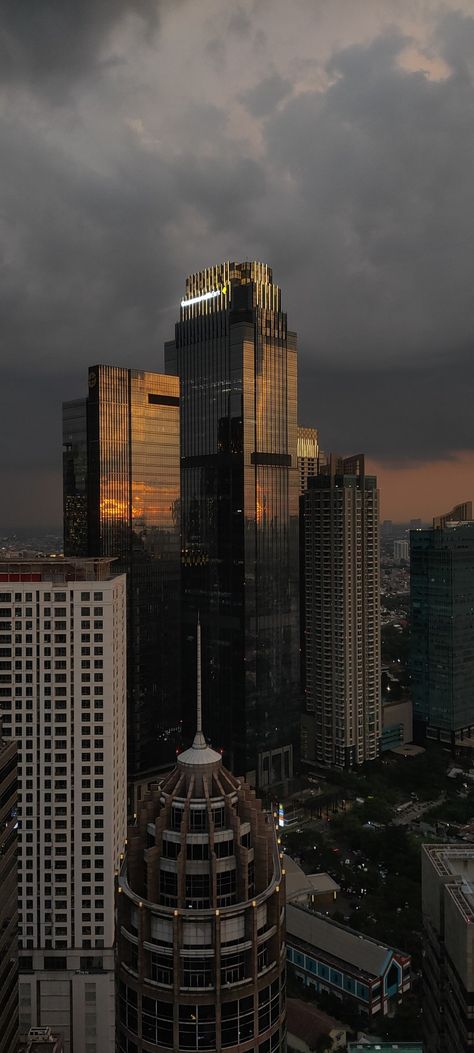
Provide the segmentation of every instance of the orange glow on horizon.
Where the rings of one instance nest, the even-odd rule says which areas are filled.
[[[430,462],[393,466],[372,460],[367,461],[367,471],[377,475],[378,485],[380,490],[381,520],[390,519],[394,522],[406,522],[413,518],[421,518],[423,522],[430,523],[433,516],[444,513],[459,502],[474,499],[474,451],[459,451],[450,459],[442,459]]]

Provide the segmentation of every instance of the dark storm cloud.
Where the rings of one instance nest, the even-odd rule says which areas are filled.
[[[11,81],[37,87],[54,86],[58,78],[69,81],[92,70],[99,60],[101,49],[114,26],[127,15],[136,15],[150,32],[155,30],[159,0],[3,0],[0,25],[0,81]]]
[[[281,77],[279,74],[274,74],[260,82],[257,86],[242,93],[241,100],[252,115],[258,118],[264,117],[273,112],[277,104],[284,98],[290,94],[292,85],[290,81]]]
[[[472,407],[474,392],[474,358],[471,347],[433,360],[386,365],[341,365],[314,361],[306,364],[305,375],[306,382],[300,394],[300,422],[311,425],[317,422],[325,450],[354,453],[362,450],[378,460],[400,466],[414,460],[435,460],[449,456],[449,451],[473,449]]]
[[[474,93],[470,59],[474,19],[451,14],[437,25],[436,51],[449,65],[442,80],[400,67],[399,57],[410,43],[402,32],[382,33],[366,44],[337,50],[312,82],[300,84],[298,56],[284,69],[254,18],[260,5],[239,4],[225,23],[207,1],[199,4],[209,30],[191,42],[202,61],[202,84],[187,69],[179,51],[175,78],[168,62],[162,81],[155,80],[167,58],[159,46],[168,13],[176,20],[177,4],[116,2],[7,3],[1,43],[8,102],[1,115],[2,163],[0,170],[0,358],[6,367],[0,392],[0,449],[8,449],[6,488],[17,498],[41,478],[51,495],[55,470],[59,485],[61,400],[84,394],[87,365],[100,361],[153,369],[162,369],[162,342],[172,335],[185,274],[223,258],[262,258],[272,265],[292,327],[299,331],[302,420],[319,425],[324,446],[349,451],[363,449],[375,459],[410,460],[474,448],[472,419],[474,307],[471,273],[474,238]],[[119,64],[109,65],[118,29],[122,34]],[[182,44],[189,27],[183,23],[169,38]],[[220,75],[208,60],[211,33]],[[161,31],[151,36],[159,10]],[[194,2],[180,5],[192,18]],[[260,33],[258,55],[251,50]]]
[[[288,266],[288,252],[296,288],[296,315],[307,353],[349,361],[397,362],[402,369],[414,358],[462,350],[474,337],[474,302],[471,277],[474,236],[474,93],[472,80],[455,72],[438,82],[400,68],[396,61],[404,42],[397,35],[376,40],[371,46],[352,48],[334,57],[328,70],[335,80],[325,94],[308,92],[293,98],[268,121],[266,132],[267,154],[280,181],[280,206],[285,195],[288,208],[281,207],[272,259],[281,274]],[[456,426],[448,441],[457,442]]]

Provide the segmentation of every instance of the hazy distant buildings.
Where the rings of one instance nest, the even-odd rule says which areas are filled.
[[[89,369],[89,397],[63,404],[64,554],[115,557],[114,570],[127,573],[128,685],[128,764],[130,777],[171,764],[180,735],[179,596],[180,582],[179,493],[179,384],[175,377],[132,369],[99,365]]]
[[[422,900],[425,935],[425,951],[423,959],[424,988],[423,1009],[426,1049],[431,1053],[464,1053],[474,1047],[474,847],[467,845],[426,845],[422,845]]]
[[[363,456],[342,459],[331,454],[329,463],[316,478],[311,479],[304,499],[304,518],[305,572],[304,595],[305,608],[306,708],[302,723],[302,752],[306,761],[348,767],[378,756],[381,728],[381,693],[378,494],[375,477],[366,475]]]
[[[18,740],[18,799],[20,959],[20,1027],[48,1026],[64,1035],[65,1053],[112,1053],[114,1049],[114,884],[126,838],[126,635],[125,577],[112,574],[109,559],[1,560],[0,566],[2,662],[4,666],[1,695],[4,735]]]
[[[15,742],[2,738],[2,724],[0,711],[0,1053],[11,1053],[15,1051],[18,1034],[18,893],[17,854],[17,747]],[[0,679],[0,698],[3,702],[6,682],[8,687],[13,663],[10,646],[5,646],[4,638],[8,633],[4,627],[7,608],[0,582],[0,642],[0,668],[2,672]]]
[[[179,377],[181,418],[181,496],[184,713],[188,735],[192,733],[195,690],[194,653],[197,610],[203,623],[205,720],[216,746],[224,748],[230,767],[262,786],[279,780],[292,773],[294,747],[298,734],[299,656],[297,406],[297,370],[296,335],[288,330],[286,314],[281,310],[281,293],[268,266],[258,262],[224,263],[188,276],[174,341],[165,347],[166,372]]]
[[[393,557],[395,562],[409,562],[410,554],[410,548],[409,541],[403,539],[401,540],[395,540],[393,544]]]
[[[285,885],[272,815],[263,812],[253,790],[223,767],[221,755],[208,746],[199,724],[192,747],[179,755],[175,769],[142,801],[135,825],[129,828],[127,853],[119,878],[118,913],[119,946],[117,959],[119,1006],[117,1032],[119,1050],[247,1050],[279,1053],[286,1048],[285,933]]]
[[[411,686],[415,719],[419,731],[453,744],[457,738],[472,734],[474,728],[474,523],[448,523],[445,527],[413,531],[411,535]]]

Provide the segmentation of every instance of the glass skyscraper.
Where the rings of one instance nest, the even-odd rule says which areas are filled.
[[[181,510],[184,712],[187,735],[193,732],[195,679],[194,660],[197,611],[202,623],[205,714],[206,726],[213,728],[213,744],[225,751],[227,765],[263,787],[292,773],[293,746],[297,739],[299,679],[297,401],[296,335],[288,330],[286,314],[281,310],[281,294],[267,265],[258,262],[225,263],[195,273],[187,279],[174,341],[165,346],[165,372],[179,376],[181,417]]]
[[[179,384],[175,377],[132,369],[101,365],[89,368],[89,398],[65,403],[63,414],[64,502],[64,537],[65,555],[115,556],[114,570],[127,572],[128,726],[128,775],[137,776],[172,762],[180,736],[179,621],[180,583],[179,502]]]
[[[474,522],[446,522],[445,526],[437,529],[413,530],[410,535],[411,623],[411,684],[415,724],[429,736],[454,744],[455,739],[474,734]]]

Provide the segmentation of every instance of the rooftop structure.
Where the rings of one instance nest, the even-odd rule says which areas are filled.
[[[50,1026],[43,1027],[31,1027],[27,1035],[21,1035],[18,1048],[18,1053],[63,1053],[63,1042],[61,1036],[53,1032]]]
[[[455,523],[472,521],[473,515],[472,501],[466,501],[455,506],[450,512],[433,518],[433,528],[440,530],[451,523]]]

